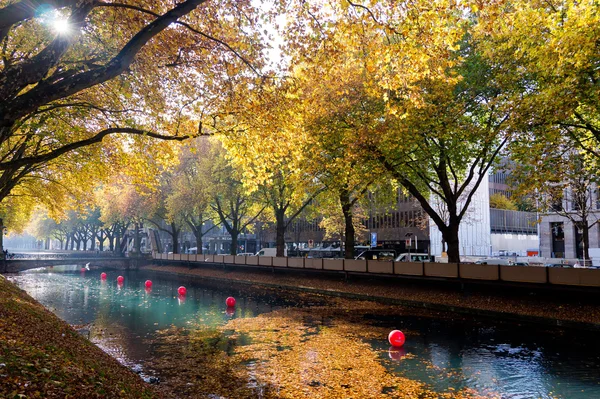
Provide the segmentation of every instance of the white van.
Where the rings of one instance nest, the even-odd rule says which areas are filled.
[[[498,265],[514,265],[514,262],[508,259],[490,258],[485,258],[487,259],[482,259],[475,262],[477,264]]]
[[[263,256],[276,257],[277,248],[262,248],[258,253],[257,251],[256,256]],[[287,257],[287,249],[285,249],[284,252],[284,256]]]
[[[432,262],[434,258],[434,257],[428,254],[424,253],[402,253],[396,257],[395,261],[398,262]]]

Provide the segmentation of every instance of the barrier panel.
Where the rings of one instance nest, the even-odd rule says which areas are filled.
[[[300,257],[290,257],[292,258],[288,258],[288,267],[293,268],[304,268],[304,263],[305,259]]]
[[[343,271],[344,269],[344,259],[323,259],[323,268],[324,270],[328,270]]]
[[[168,260],[174,260],[174,254],[168,254],[167,259]]]
[[[235,264],[244,265],[246,264],[246,256],[235,256],[234,258],[234,262]]]
[[[424,275],[431,277],[437,277],[458,278],[458,264],[454,263],[440,263],[424,262]]]
[[[246,261],[246,265],[258,265],[259,257],[257,256],[247,256],[245,257]]]
[[[548,268],[548,280],[551,284],[572,285],[580,285],[581,278],[581,274],[579,272],[580,269],[574,269],[560,268]]]
[[[214,255],[203,255],[203,257],[202,261],[206,262],[210,262],[213,263],[214,261]]]
[[[394,274],[404,275],[423,276],[424,272],[423,263],[421,262],[393,262],[394,266]]]
[[[553,284],[568,285],[587,286],[596,287],[600,286],[600,270],[594,269],[570,268],[549,268],[548,272],[549,282]]]
[[[236,257],[233,255],[225,255],[223,258],[223,263],[230,264],[234,264],[235,262],[234,258]]]
[[[265,266],[272,266],[272,261],[273,257],[267,256],[259,256],[258,259],[258,265]]]
[[[393,263],[394,262],[390,261],[367,260],[367,271],[370,273],[374,273],[393,274]]]
[[[460,264],[459,268],[460,272],[460,277],[468,279],[485,280],[494,281],[499,280],[499,265],[469,264]]]
[[[272,266],[277,267],[287,267],[287,258],[285,257],[274,257],[272,260]]]
[[[585,286],[600,287],[600,269],[574,269],[579,271],[581,277],[580,281],[580,285]]]
[[[546,283],[546,267],[526,266],[506,266],[502,265],[500,268],[500,279],[503,281],[521,282],[534,283]]]
[[[319,269],[319,270],[323,269],[323,259],[319,258],[306,258],[304,264],[304,268],[309,269]]]
[[[351,260],[349,259],[344,261],[344,269],[345,271],[356,272],[366,272],[367,268],[367,261],[365,260]]]
[[[216,263],[223,263],[224,261],[224,255],[214,255],[213,258],[213,262]]]

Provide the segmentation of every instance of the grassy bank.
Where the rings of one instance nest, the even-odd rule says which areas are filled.
[[[153,388],[145,383],[135,374],[76,332],[66,323],[47,310],[24,292],[0,275],[0,398],[153,398],[160,397]]]

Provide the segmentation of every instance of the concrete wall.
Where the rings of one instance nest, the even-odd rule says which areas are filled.
[[[307,269],[384,275],[391,274],[408,276],[442,278],[450,280],[457,279],[491,281],[518,283],[550,284],[567,286],[600,287],[600,269],[562,268],[548,268],[539,266],[506,266],[490,265],[423,262],[397,262],[332,259],[321,259],[258,257],[253,256],[243,257],[231,257],[215,256],[213,264],[228,260],[232,261],[231,265],[238,264],[254,265],[274,267],[303,268]],[[111,267],[116,267],[119,261],[124,262],[122,267],[133,266],[135,262],[145,262],[145,260],[125,259],[109,259],[108,264],[112,263]],[[41,267],[34,261],[14,261],[14,266],[21,262],[31,262],[31,267]],[[155,258],[160,260],[162,256],[156,253]],[[95,260],[95,264],[103,265]]]

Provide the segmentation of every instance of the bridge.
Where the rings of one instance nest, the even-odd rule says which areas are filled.
[[[138,268],[138,259],[119,257],[99,257],[71,258],[67,257],[60,259],[49,259],[42,257],[31,259],[16,259],[0,260],[0,273],[15,273],[31,269],[50,266],[63,265],[84,265],[89,263],[93,266],[99,266],[122,269]]]

